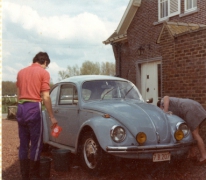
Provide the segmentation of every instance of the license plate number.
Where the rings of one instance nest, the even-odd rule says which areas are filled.
[[[169,161],[171,158],[170,152],[167,152],[163,153],[154,153],[153,156],[153,162],[165,161]]]

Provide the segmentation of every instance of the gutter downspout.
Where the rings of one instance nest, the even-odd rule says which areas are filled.
[[[122,43],[118,43],[118,52],[119,66],[119,77],[123,77],[121,76],[122,72],[121,74],[122,61],[121,63],[122,60],[121,55],[121,51]]]
[[[121,65],[122,67],[121,63],[122,65],[121,58],[121,49],[122,43],[111,43],[111,44],[113,48],[114,53],[116,54],[115,58],[116,64],[116,75],[114,76],[121,77]],[[118,63],[118,68],[117,66]]]

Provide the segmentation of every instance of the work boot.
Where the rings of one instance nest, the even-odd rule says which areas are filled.
[[[41,180],[40,173],[40,161],[34,161],[30,160],[30,180]]]
[[[30,168],[29,166],[30,162],[29,164],[29,159],[24,159],[26,160],[20,160],[20,168],[22,179],[23,180],[30,180],[29,176],[29,172]]]

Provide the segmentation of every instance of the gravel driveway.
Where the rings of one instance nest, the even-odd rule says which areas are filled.
[[[184,180],[206,180],[206,165],[201,166],[197,166],[189,160],[186,160],[180,164],[160,163],[152,164],[144,162],[130,161],[117,160],[109,164],[110,167],[108,171],[104,173],[100,176],[94,176],[89,174],[82,169],[81,166],[76,163],[75,158],[71,157],[70,162],[70,169],[66,172],[56,172],[53,168],[53,163],[52,161],[50,175],[50,180],[131,180],[129,179],[136,180]],[[3,119],[2,122],[2,159],[2,180],[19,180],[21,179],[19,167],[18,156],[18,148],[19,144],[18,133],[18,126],[16,120],[7,120]],[[51,156],[51,153],[42,153],[42,156]],[[204,128],[203,135],[206,136],[206,122]]]

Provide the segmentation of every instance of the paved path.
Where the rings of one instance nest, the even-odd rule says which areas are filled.
[[[165,162],[161,163],[153,163],[153,164],[135,161],[129,162],[125,160],[117,161],[111,161],[109,165],[110,169],[102,174],[101,176],[95,177],[84,171],[80,164],[71,158],[70,161],[70,167],[69,171],[65,172],[58,172],[54,170],[54,161],[52,162],[50,176],[51,174],[50,180],[108,180],[106,179],[113,180],[150,180],[206,180],[206,164],[201,166],[197,166],[192,162],[188,160],[185,160],[179,163],[169,163]],[[2,120],[2,127],[3,131],[2,141],[3,145],[2,152],[2,173],[3,180],[18,180],[20,179],[18,155],[19,140],[18,135],[18,129],[17,122],[8,120]]]

